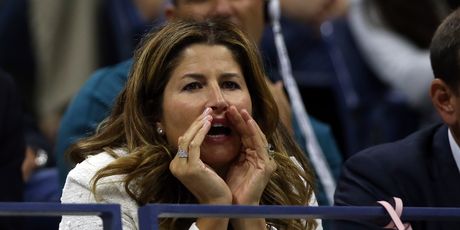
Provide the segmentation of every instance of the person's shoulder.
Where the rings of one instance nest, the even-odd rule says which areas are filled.
[[[130,70],[133,63],[133,59],[129,59],[127,60],[111,66],[105,67],[99,69],[94,72],[93,77],[103,79],[107,77],[113,77],[113,76],[121,78],[126,78],[129,73]]]
[[[115,157],[107,152],[104,151],[98,154],[89,156],[83,161],[77,164],[69,173],[68,177],[78,181],[90,181],[97,171],[105,167],[114,161]],[[115,154],[121,156],[125,151],[119,150],[115,150]]]
[[[113,66],[107,67],[98,70],[92,74],[89,78],[82,86],[71,102],[67,111],[71,111],[70,117],[75,114],[75,110],[79,110],[83,109],[88,111],[98,106],[97,113],[99,113],[102,105],[103,110],[108,110],[116,97],[124,87],[128,77],[132,62],[131,59]],[[107,116],[104,112],[103,117]]]
[[[101,85],[117,83],[122,83],[126,82],[130,71],[133,60],[130,59],[112,66],[104,67],[97,70],[93,73],[83,87],[86,89],[91,89],[96,87],[100,87]]]
[[[434,140],[435,134],[441,129],[446,129],[446,136],[447,134],[447,127],[443,124],[435,124],[417,131],[402,139],[393,142],[376,145],[363,150],[355,154],[347,160],[346,164],[360,164],[364,161],[369,162],[377,162],[384,163],[391,162],[391,165],[404,164],[408,162],[420,159],[427,155],[432,154],[431,150]]]
[[[326,123],[320,121],[314,117],[313,116],[309,116],[309,119],[311,123],[313,130],[314,128],[315,133],[319,133],[322,134],[326,133],[330,133],[331,131],[330,125]]]

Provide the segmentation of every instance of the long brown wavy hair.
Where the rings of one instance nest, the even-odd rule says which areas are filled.
[[[124,175],[124,189],[140,205],[151,203],[197,203],[195,198],[170,172],[169,165],[174,156],[175,149],[155,129],[155,122],[160,120],[162,113],[163,92],[172,72],[180,60],[181,52],[187,47],[193,44],[223,45],[229,49],[242,69],[252,100],[254,118],[266,136],[268,141],[273,144],[276,154],[274,158],[277,163],[277,167],[262,195],[261,204],[272,205],[307,205],[312,197],[314,184],[312,172],[307,160],[279,120],[277,107],[266,83],[261,60],[256,46],[233,24],[218,20],[210,20],[203,22],[181,21],[170,22],[147,35],[135,54],[133,66],[126,86],[119,96],[109,117],[103,121],[94,135],[75,144],[68,152],[70,159],[76,163],[83,161],[87,156],[106,151],[116,159],[97,172],[93,179],[93,193],[98,196],[96,188],[100,179],[114,175]],[[315,220],[307,220],[306,225],[301,220],[267,219],[267,222],[281,229],[313,229],[317,226]],[[162,229],[188,229],[193,219],[162,219],[160,225]],[[113,150],[122,148],[129,154],[119,157]],[[293,156],[300,162],[302,169],[295,165],[289,156]]]

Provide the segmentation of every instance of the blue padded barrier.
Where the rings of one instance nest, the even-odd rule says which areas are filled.
[[[365,206],[356,207],[348,206],[321,206],[317,207],[297,206],[278,206],[272,205],[250,206],[241,206],[233,205],[229,206],[211,205],[194,205],[162,204],[149,204],[139,209],[139,230],[155,230],[159,229],[158,218],[185,217],[183,218],[200,217],[219,217],[242,218],[253,218],[257,217],[268,218],[312,218],[325,219],[358,220],[368,220],[383,217],[387,217],[387,214],[383,207],[379,207],[375,206],[371,207]],[[460,208],[438,208],[404,207],[403,213],[401,218],[406,221],[413,220],[460,220]]]
[[[51,216],[74,215],[92,215],[101,217],[104,229],[111,230],[122,230],[120,205],[116,204],[70,204],[29,202],[0,202],[0,216]]]

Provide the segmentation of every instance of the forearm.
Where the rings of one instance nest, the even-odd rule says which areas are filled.
[[[231,226],[232,224],[233,229],[237,230],[252,229],[256,230],[259,229],[266,229],[266,222],[264,218],[240,218],[238,219],[231,219],[230,222]],[[258,205],[259,203],[260,202],[253,203],[255,202],[251,202],[244,205]]]
[[[215,230],[213,229],[218,230],[222,229],[224,230],[228,229],[229,218],[213,218],[206,217],[202,218],[198,218],[196,221],[196,225],[199,230],[209,230],[207,229]],[[228,198],[222,198],[214,199],[210,200],[201,198],[198,199],[200,204],[211,205],[231,205],[231,197],[226,197]]]

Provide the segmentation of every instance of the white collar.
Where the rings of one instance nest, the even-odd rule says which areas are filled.
[[[457,166],[457,167],[460,172],[460,148],[458,144],[455,140],[450,129],[448,129],[448,132],[449,142],[453,156]]]

